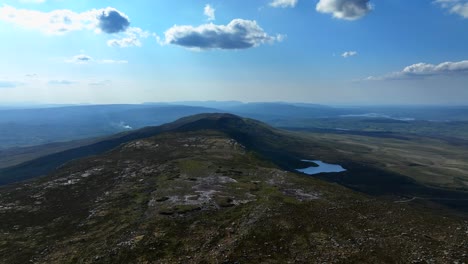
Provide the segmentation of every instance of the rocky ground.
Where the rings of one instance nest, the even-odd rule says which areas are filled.
[[[461,263],[468,263],[468,219],[414,207],[405,203],[393,203],[366,196],[337,185],[328,183],[306,176],[283,171],[247,149],[243,145],[219,132],[205,131],[165,134],[125,144],[103,155],[70,162],[51,175],[28,182],[2,187],[0,191],[0,263]]]

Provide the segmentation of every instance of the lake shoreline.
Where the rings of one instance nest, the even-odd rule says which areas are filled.
[[[331,164],[318,160],[309,160],[303,159],[302,162],[306,162],[311,163],[312,166],[300,169],[295,170],[308,175],[315,175],[323,173],[335,173],[344,172],[347,170],[340,165],[336,164]]]

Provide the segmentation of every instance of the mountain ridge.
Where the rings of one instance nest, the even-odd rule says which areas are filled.
[[[46,174],[63,164],[71,160],[99,154],[112,149],[124,143],[134,140],[153,136],[162,133],[173,131],[184,131],[206,129],[217,129],[228,133],[230,129],[239,129],[232,125],[246,124],[251,123],[262,127],[262,133],[272,134],[270,130],[274,129],[260,122],[240,117],[232,114],[220,113],[214,114],[200,114],[181,118],[173,122],[159,126],[151,127],[147,127],[133,131],[120,133],[104,138],[97,142],[45,156],[17,165],[11,167],[0,169],[0,185],[33,178]],[[245,126],[242,126],[244,134],[248,132]]]
[[[198,116],[169,126],[173,128],[170,133],[163,133],[126,142],[102,154],[70,161],[46,176],[0,188],[0,263],[230,263],[400,263],[423,262],[449,263],[466,261],[463,251],[468,242],[464,232],[468,229],[466,219],[421,208],[405,203],[395,203],[361,194],[344,187],[301,174],[286,171],[256,153],[224,132],[206,128],[239,126],[240,121],[248,130],[249,120],[244,123],[236,117],[222,115],[209,119]],[[280,150],[285,142],[275,142]],[[267,141],[254,147],[268,146]],[[148,135],[150,128],[139,135]]]
[[[304,138],[294,133],[271,127],[263,122],[227,113],[211,113],[188,116],[157,127],[148,127],[133,131],[116,134],[94,143],[45,156],[14,166],[0,169],[0,186],[32,179],[49,174],[71,161],[103,154],[131,141],[140,140],[162,134],[179,133],[187,133],[199,131],[215,131],[221,133],[238,142],[262,160],[287,171],[294,172],[299,168],[311,166],[302,159],[312,160],[317,159],[327,162],[341,164],[347,171],[337,174],[315,176],[324,180],[338,183],[354,190],[376,196],[405,197],[422,197],[424,202],[429,201],[446,206],[462,212],[468,211],[468,204],[464,203],[468,197],[468,193],[462,190],[445,189],[429,186],[425,186],[408,177],[365,162],[355,162],[348,156],[337,150],[332,146]]]

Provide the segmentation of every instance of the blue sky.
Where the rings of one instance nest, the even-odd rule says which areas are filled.
[[[261,101],[286,101],[334,104],[468,104],[468,1],[464,0],[273,0],[251,1],[226,0],[222,1],[140,1],[4,0],[0,7],[0,103],[28,102],[51,103],[137,103],[155,101],[222,100]]]

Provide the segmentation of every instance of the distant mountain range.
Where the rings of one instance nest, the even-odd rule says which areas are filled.
[[[139,105],[97,105],[63,106],[28,109],[6,109],[0,110],[0,149],[35,146],[49,143],[83,139],[104,136],[148,126],[155,126],[174,121],[182,117],[202,113],[230,113],[260,120],[274,126],[284,127],[315,128],[324,128],[329,129],[339,128],[352,130],[363,128],[350,126],[345,119],[358,118],[362,119],[379,117],[381,119],[414,120],[418,121],[425,120],[437,121],[442,123],[448,121],[459,121],[464,122],[468,120],[468,107],[333,107],[313,104],[289,103],[244,103],[233,101],[223,102],[210,101],[206,102],[180,102],[188,105],[178,105],[174,103],[147,103]],[[339,121],[331,126],[318,126],[314,123],[325,119]],[[454,130],[446,127],[445,131]]]

